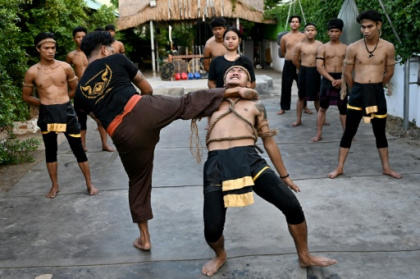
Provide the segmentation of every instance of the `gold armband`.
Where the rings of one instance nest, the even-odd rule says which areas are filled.
[[[22,86],[25,87],[32,87],[30,88],[34,87],[34,84],[27,84],[24,82],[22,82]]]
[[[73,81],[78,80],[78,77],[75,75],[74,77],[68,80],[68,82],[72,82]]]

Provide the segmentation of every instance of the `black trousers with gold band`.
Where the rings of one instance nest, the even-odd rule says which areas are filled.
[[[238,169],[243,176],[243,169],[249,170],[247,175],[251,176],[254,184],[251,188],[254,192],[265,200],[277,207],[285,216],[288,223],[296,225],[302,223],[305,219],[304,214],[299,202],[296,197],[286,184],[282,182],[275,172],[269,168],[265,160],[259,156],[254,146],[245,146],[241,147],[236,147],[225,150],[220,150],[210,151],[204,167],[204,232],[206,241],[210,243],[216,242],[222,235],[224,227],[226,214],[225,199],[226,195],[222,192],[223,177],[229,177]],[[237,158],[241,158],[241,165],[236,168],[234,162],[231,162]],[[241,180],[239,176],[237,180]]]

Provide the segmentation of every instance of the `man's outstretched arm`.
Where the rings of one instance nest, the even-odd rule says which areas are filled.
[[[274,137],[275,133],[269,128],[267,116],[265,107],[262,103],[257,103],[256,106],[260,113],[258,117],[258,121],[257,125],[258,133],[262,139],[264,147],[276,169],[279,175],[283,182],[295,192],[301,192],[298,186],[294,184],[289,175],[285,166],[279,149],[276,142],[275,143]]]

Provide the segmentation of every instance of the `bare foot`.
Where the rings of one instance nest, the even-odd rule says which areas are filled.
[[[286,111],[282,109],[276,113],[278,114],[276,115],[281,115],[285,113]]]
[[[343,174],[343,170],[338,168],[336,169],[332,172],[328,174],[328,177],[332,179],[333,179]]]
[[[150,251],[151,249],[151,244],[150,242],[148,243],[143,244],[140,238],[138,238],[133,242],[133,246],[143,251]]]
[[[94,185],[90,185],[92,186],[88,187],[88,194],[91,196],[97,195],[99,192],[99,191]]]
[[[215,256],[217,257],[215,257],[204,265],[202,269],[202,273],[205,275],[210,276],[208,277],[212,276],[222,267],[226,260],[226,258],[222,258]]]
[[[59,192],[60,192],[58,187],[52,187],[48,193],[47,192],[46,197],[52,199],[56,197]]]
[[[309,109],[306,107],[304,107],[304,113],[311,114],[313,114],[313,112]]]
[[[295,127],[300,126],[302,124],[299,120],[299,122],[297,121],[293,123],[292,126]]]
[[[402,175],[396,172],[389,168],[388,169],[384,169],[383,172],[384,175],[388,175],[394,178],[398,179],[402,178]]]
[[[308,260],[304,261],[304,260],[299,259],[299,263],[302,268],[313,266],[326,267],[337,263],[338,262],[334,259],[330,259],[325,257],[318,256],[314,256],[310,255]]]
[[[322,140],[322,136],[321,135],[317,135],[310,140],[313,142],[318,142],[318,141]]]
[[[106,146],[102,146],[102,151],[114,152],[115,150],[116,149],[109,147],[107,144]]]

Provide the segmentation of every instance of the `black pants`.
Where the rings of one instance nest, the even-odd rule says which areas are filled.
[[[352,140],[356,134],[361,120],[363,116],[363,112],[358,110],[349,109],[347,110],[346,125],[340,144],[340,147],[345,148],[350,148],[351,146]],[[386,136],[386,118],[371,118],[371,123],[374,135],[376,139],[376,148],[384,148],[388,147],[388,144]]]
[[[298,76],[296,72],[296,68],[294,64],[293,64],[291,60],[285,60],[285,61],[282,73],[282,84],[280,102],[280,108],[283,110],[290,110],[291,102],[291,97],[293,81],[297,81],[295,82],[298,83]],[[307,105],[306,99],[303,106],[306,107]]]
[[[48,132],[50,133],[42,134],[45,147],[46,162],[48,163],[57,162],[57,152],[58,148],[57,137],[57,132]],[[71,149],[76,158],[78,163],[86,162],[88,160],[85,152],[82,145],[81,138],[79,137],[75,137],[71,136],[66,133],[64,133],[69,143]]]
[[[255,183],[253,190],[255,193],[281,210],[289,224],[296,225],[305,221],[304,214],[299,202],[296,197],[286,184],[282,182],[273,170],[269,169],[259,176]],[[219,191],[205,192],[204,199],[204,232],[206,241],[210,243],[214,243],[222,236],[226,217],[226,208],[224,207],[223,194],[221,190]]]

